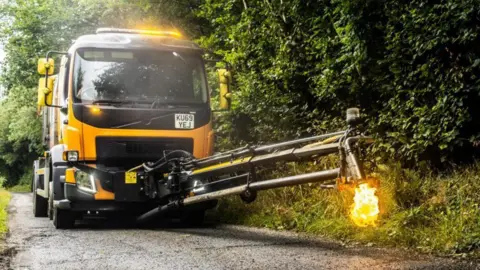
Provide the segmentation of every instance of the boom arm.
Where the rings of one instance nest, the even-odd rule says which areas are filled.
[[[146,196],[168,201],[166,203],[138,217],[137,221],[142,222],[156,216],[181,207],[213,200],[230,195],[240,195],[242,199],[248,203],[255,199],[257,191],[287,186],[298,185],[307,183],[322,182],[343,179],[342,184],[353,184],[366,180],[362,165],[357,154],[359,146],[358,141],[372,142],[372,138],[361,135],[356,128],[358,113],[356,117],[347,118],[348,126],[347,130],[274,144],[254,147],[245,147],[197,160],[191,154],[181,151],[173,151],[157,162],[144,164],[131,169],[129,173],[135,173],[148,182],[144,190]],[[339,152],[340,160],[339,168],[261,181],[257,181],[255,170],[257,166],[263,166],[280,161],[286,162],[303,160]]]

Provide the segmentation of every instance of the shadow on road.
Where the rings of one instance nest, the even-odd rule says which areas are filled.
[[[74,230],[149,230],[154,231],[158,230],[185,235],[185,234],[208,238],[215,238],[227,240],[229,239],[251,241],[257,242],[260,245],[289,245],[302,247],[303,246],[310,248],[315,247],[332,250],[338,250],[346,247],[338,242],[333,242],[330,240],[323,240],[294,233],[286,232],[273,231],[265,229],[251,228],[240,226],[227,225],[219,223],[214,215],[210,215],[202,226],[192,226],[182,223],[176,219],[166,218],[153,221],[146,224],[136,224],[135,218],[127,217],[88,219],[89,218],[77,222]]]
[[[136,218],[132,216],[118,216],[116,217],[100,217],[98,218],[86,217],[82,220],[76,222],[75,230],[96,230],[137,229],[156,230],[179,229],[197,228],[198,229],[204,228],[204,229],[208,228],[212,229],[219,225],[215,220],[211,219],[207,219],[203,225],[199,226],[194,226],[187,224],[183,223],[177,219],[173,218],[163,217],[157,219],[149,222],[140,224],[136,222]]]

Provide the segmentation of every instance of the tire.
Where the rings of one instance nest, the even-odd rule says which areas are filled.
[[[73,228],[75,224],[75,216],[73,212],[69,210],[61,209],[54,207],[53,212],[53,223],[56,229],[66,229]]]
[[[45,217],[47,216],[48,206],[48,200],[37,194],[37,186],[38,182],[36,178],[37,178],[35,173],[34,172],[33,181],[33,213],[35,217]]]
[[[50,220],[53,220],[53,187],[53,182],[49,182],[49,189],[48,206],[48,216]]]

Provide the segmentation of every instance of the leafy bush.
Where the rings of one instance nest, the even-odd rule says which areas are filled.
[[[234,112],[230,114],[232,129],[241,129],[238,133],[232,133],[230,140],[256,142],[278,140],[343,128],[343,112],[347,107],[360,106],[366,116],[368,132],[376,135],[382,140],[376,145],[377,155],[402,161],[405,165],[416,166],[422,159],[440,168],[447,163],[470,162],[478,153],[479,122],[478,117],[480,56],[479,21],[479,6],[473,1],[335,1],[236,1],[209,1],[201,6],[199,15],[212,23],[212,34],[200,37],[200,43],[206,48],[212,48],[233,65],[237,90],[235,97],[238,101]]]
[[[35,89],[22,87],[19,86],[11,89],[7,98],[1,101],[0,112],[0,174],[4,177],[3,186],[8,187],[15,185],[24,173],[25,168],[31,168],[34,158],[35,160],[42,151],[41,138],[41,125],[36,115],[35,98]]]

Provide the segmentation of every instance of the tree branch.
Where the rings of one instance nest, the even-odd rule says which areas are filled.
[[[243,1],[244,9],[247,10],[248,8],[246,0],[241,0]]]

